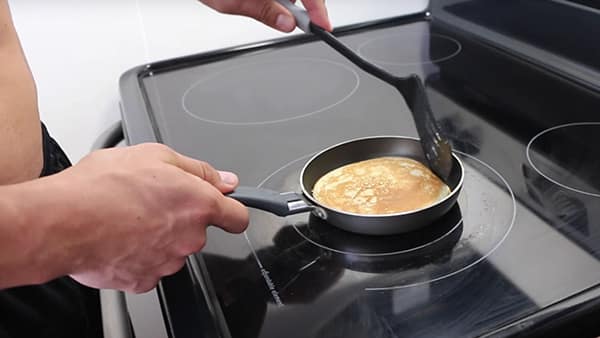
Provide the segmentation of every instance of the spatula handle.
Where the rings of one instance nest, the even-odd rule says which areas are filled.
[[[310,19],[308,14],[305,10],[298,6],[297,6],[288,0],[276,0],[278,2],[291,12],[294,17],[296,21],[296,26],[303,31],[308,33],[311,31],[310,26]]]

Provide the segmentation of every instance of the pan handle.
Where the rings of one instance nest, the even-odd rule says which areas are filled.
[[[296,21],[296,26],[306,33],[311,33],[310,24],[310,19],[308,14],[305,10],[298,6],[293,4],[290,0],[276,0],[283,6],[292,13]]]
[[[229,197],[237,200],[246,206],[270,212],[279,216],[286,216],[294,214],[301,213],[314,210],[314,206],[308,204],[299,194],[292,192],[280,193],[280,192],[267,189],[251,187],[243,187],[243,186],[226,195]]]

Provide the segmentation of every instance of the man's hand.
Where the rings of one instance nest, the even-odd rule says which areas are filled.
[[[296,26],[294,18],[290,12],[274,0],[199,0],[204,4],[222,13],[248,16],[257,20],[271,27],[284,32],[291,32]],[[301,0],[308,13],[312,22],[317,25],[327,30],[331,31],[332,27],[329,20],[324,0]]]
[[[60,221],[56,214],[64,214],[62,225],[51,227],[42,240],[49,246],[58,244],[68,265],[64,272],[85,285],[98,288],[111,288],[135,292],[144,292],[153,288],[161,277],[175,273],[184,265],[187,256],[202,249],[206,240],[206,229],[208,225],[215,225],[229,232],[238,233],[243,232],[248,223],[248,211],[243,205],[223,194],[234,189],[238,182],[237,175],[217,171],[207,164],[181,155],[165,146],[157,144],[146,144],[131,147],[103,150],[90,154],[73,167],[58,174],[38,181],[46,181],[45,189],[58,199],[52,203],[56,208],[49,217]],[[45,252],[52,252],[55,248],[49,247]]]

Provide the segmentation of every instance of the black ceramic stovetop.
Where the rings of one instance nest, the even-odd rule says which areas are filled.
[[[210,227],[206,248],[190,259],[187,269],[161,282],[161,302],[173,337],[373,337],[466,337],[525,333],[568,322],[563,313],[584,314],[596,305],[600,270],[600,126],[597,59],[587,57],[595,49],[565,47],[527,29],[520,34],[518,22],[501,21],[512,12],[500,1],[473,1],[441,6],[432,13],[351,27],[338,33],[342,40],[366,58],[397,75],[416,73],[424,79],[434,113],[466,167],[465,183],[456,206],[450,213],[424,230],[406,235],[374,237],[356,235],[339,230],[306,214],[283,218],[252,209],[250,226],[244,234],[232,235]],[[405,103],[394,88],[362,72],[324,44],[307,36],[284,41],[242,47],[157,63],[132,70],[122,78],[123,116],[129,142],[160,141],[183,153],[239,174],[242,183],[282,191],[298,191],[300,170],[313,153],[342,141],[371,135],[417,135]],[[563,4],[565,12],[588,19],[589,11]],[[554,13],[556,2],[536,1],[544,13]],[[481,15],[484,8],[496,15]]]

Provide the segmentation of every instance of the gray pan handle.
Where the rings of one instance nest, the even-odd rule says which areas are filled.
[[[227,196],[237,200],[246,206],[270,212],[279,216],[286,216],[294,214],[301,213],[314,210],[314,206],[308,204],[299,194],[292,192],[282,193],[268,189],[249,187],[239,187],[231,193],[227,194]]]
[[[297,27],[303,31],[307,33],[311,33],[310,24],[310,19],[308,14],[305,10],[300,7],[295,5],[288,0],[276,0],[278,2],[291,12],[295,19]]]

